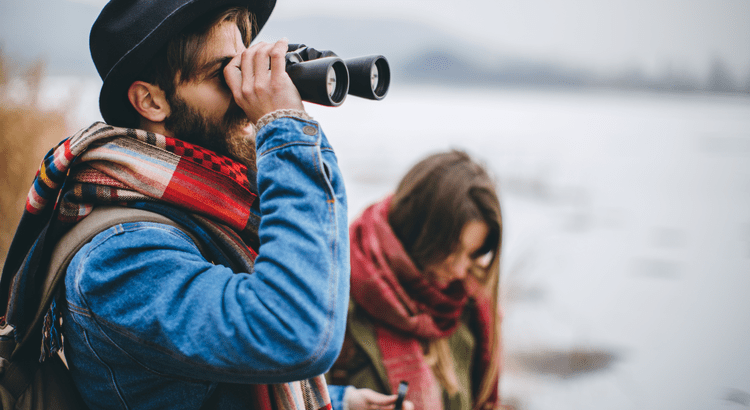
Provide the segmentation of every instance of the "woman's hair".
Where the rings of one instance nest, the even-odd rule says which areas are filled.
[[[388,216],[389,224],[409,255],[419,269],[445,260],[458,246],[462,230],[467,223],[474,220],[485,222],[489,229],[488,237],[477,255],[491,254],[493,260],[499,256],[502,226],[499,203],[492,180],[484,168],[462,151],[453,150],[449,152],[434,154],[424,159],[411,168],[400,182],[393,196]],[[488,279],[487,275],[478,272],[478,278],[483,282]]]
[[[388,216],[389,224],[416,266],[422,270],[429,265],[441,262],[454,252],[458,245],[463,227],[470,221],[482,221],[490,228],[486,239],[476,256],[487,255],[491,257],[486,265],[473,267],[472,273],[483,286],[491,301],[491,317],[497,318],[497,307],[499,292],[499,261],[502,238],[502,222],[500,206],[494,183],[484,167],[471,159],[465,152],[454,150],[447,152],[434,154],[424,159],[411,168],[400,182],[392,198]],[[435,375],[449,394],[456,392],[459,388],[447,338],[430,342],[427,358],[433,363],[432,367]],[[496,319],[490,322],[490,343],[492,354],[489,370],[475,392],[475,409],[487,400],[494,389],[500,361],[499,342],[499,326]]]
[[[200,58],[212,29],[222,22],[231,22],[237,25],[243,40],[243,44],[247,47],[258,31],[255,15],[243,7],[232,7],[198,20],[190,25],[178,35],[171,39],[151,61],[145,69],[137,76],[137,80],[143,81],[157,85],[164,91],[167,98],[171,99],[175,94],[177,85],[197,79],[199,68],[201,63]],[[124,125],[137,127],[139,124],[125,124]]]

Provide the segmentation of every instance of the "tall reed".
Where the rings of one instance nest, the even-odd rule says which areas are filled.
[[[26,197],[42,159],[49,149],[66,136],[68,131],[66,127],[66,114],[62,109],[44,110],[40,108],[41,87],[45,77],[44,64],[40,62],[22,70],[22,75],[11,76],[9,69],[12,62],[0,52],[0,241],[0,264],[4,263],[7,253],[25,204]]]

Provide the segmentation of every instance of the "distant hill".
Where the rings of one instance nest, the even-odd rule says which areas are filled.
[[[344,58],[373,54],[382,54],[388,59],[393,71],[394,81],[432,80],[447,80],[455,76],[484,81],[487,77],[487,68],[502,64],[522,66],[526,63],[503,56],[489,44],[475,44],[460,40],[438,28],[405,20],[382,20],[350,19],[310,16],[296,19],[271,19],[261,33],[260,39],[270,41],[286,36],[291,42],[302,43],[320,49],[332,50]],[[0,4],[0,46],[5,54],[21,65],[41,59],[47,63],[47,73],[55,74],[97,75],[87,47],[89,31],[100,10],[94,6],[66,1],[25,0],[21,1],[5,1]],[[431,70],[429,65],[442,60],[448,62],[446,66]]]
[[[311,16],[306,18],[271,20],[261,33],[260,38],[266,40],[274,40],[286,36],[291,42],[304,43],[313,47],[332,50],[343,57],[351,57],[368,54],[382,54],[392,60],[403,61],[408,57],[427,50],[442,49],[463,58],[482,57],[484,53],[482,49],[484,45],[476,45],[461,41],[438,28],[406,20],[392,19],[377,20],[361,19],[347,19]]]
[[[572,69],[547,62],[524,59],[506,53],[498,47],[499,39],[488,39],[486,43],[476,43],[457,38],[444,29],[407,20],[389,19],[348,19],[318,16],[306,16],[293,19],[271,19],[260,35],[261,40],[272,41],[285,36],[293,43],[300,43],[323,50],[331,50],[344,58],[375,54],[383,54],[391,64],[393,82],[426,83],[467,86],[574,87],[603,87],[679,91],[750,92],[750,77],[746,81],[731,79],[719,61],[711,75],[707,80],[681,77],[648,78],[636,71],[624,74],[594,73],[580,68]],[[88,36],[90,29],[100,10],[94,6],[62,0],[25,0],[0,2],[0,50],[20,67],[43,58],[49,74],[97,75],[88,51]]]
[[[457,38],[438,28],[405,20],[392,19],[388,20],[344,19],[317,17],[271,21],[261,33],[260,38],[269,41],[286,36],[292,42],[302,43],[315,48],[332,50],[343,58],[371,54],[382,54],[388,59],[392,69],[394,81],[441,83],[448,85],[527,84],[562,86],[579,86],[585,84],[588,73],[573,71],[542,62],[525,60],[503,53],[496,45],[496,39],[489,39],[487,43],[475,43]]]

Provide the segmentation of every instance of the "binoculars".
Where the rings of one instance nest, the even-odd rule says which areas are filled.
[[[388,91],[390,80],[390,70],[387,60],[382,55],[373,55],[343,60],[331,51],[319,51],[301,44],[289,44],[286,56],[286,71],[300,94],[302,100],[326,106],[338,106],[342,104],[348,94],[372,100],[380,100],[384,98]]]

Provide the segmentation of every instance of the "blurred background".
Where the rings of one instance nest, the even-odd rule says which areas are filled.
[[[452,148],[463,149],[487,165],[497,179],[505,225],[501,284],[505,367],[500,386],[506,403],[520,409],[750,409],[750,70],[750,3],[746,0],[525,0],[380,0],[281,0],[260,38],[271,42],[282,37],[348,58],[367,54],[385,54],[391,64],[392,80],[389,96],[378,102],[350,97],[338,108],[307,105],[336,148],[350,196],[350,218],[391,191],[408,168],[427,154]],[[105,0],[4,0],[0,5],[0,207],[0,252],[4,256],[41,157],[60,139],[100,118],[97,106],[100,81],[88,52],[88,32]]]

